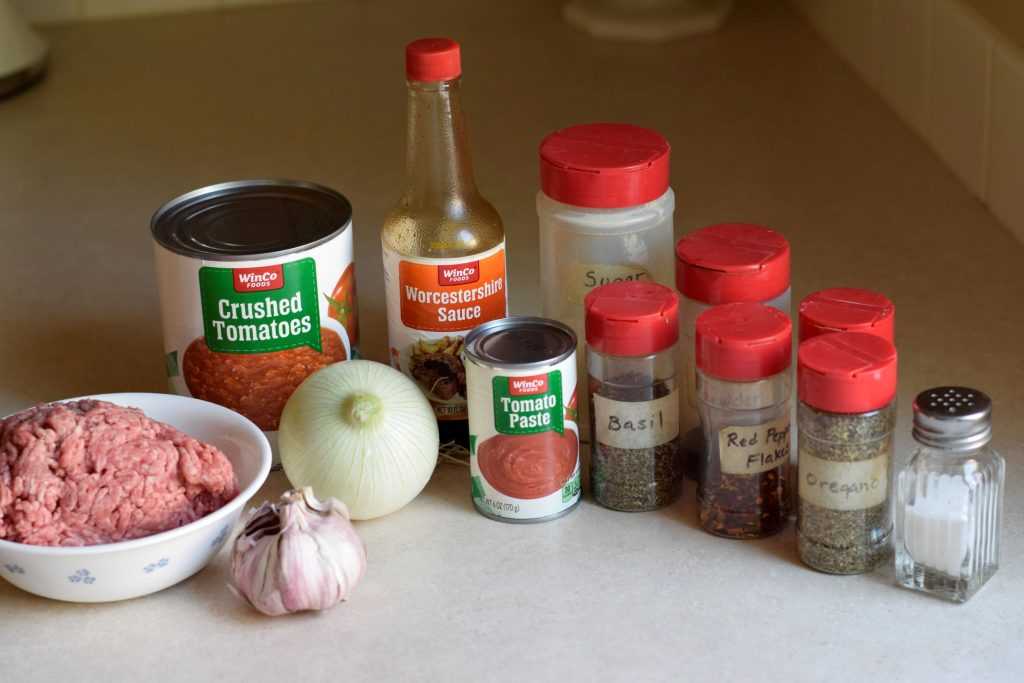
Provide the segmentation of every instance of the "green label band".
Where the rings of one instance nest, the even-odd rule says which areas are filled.
[[[492,379],[495,431],[501,434],[515,435],[539,433],[549,431],[564,432],[564,414],[562,394],[561,372],[555,371],[549,373],[528,378],[497,376]],[[542,388],[534,391],[533,386]],[[530,385],[531,380],[537,384]]]

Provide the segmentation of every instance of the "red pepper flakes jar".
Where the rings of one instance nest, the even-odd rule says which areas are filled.
[[[698,485],[700,524],[706,532],[730,538],[759,538],[777,533],[785,526],[788,511],[787,497],[791,431],[791,348],[792,326],[787,315],[771,307],[755,303],[738,303],[714,307],[697,317],[695,342],[698,404],[705,444]]]
[[[697,467],[704,449],[702,432],[698,418],[694,353],[695,324],[699,315],[715,305],[745,302],[757,302],[775,308],[789,316],[791,308],[790,269],[790,247],[784,236],[764,226],[741,223],[724,223],[701,228],[682,237],[676,245],[676,286],[681,295],[680,313],[685,395],[680,418],[686,475],[697,480],[699,474]]]
[[[870,290],[857,288],[831,288],[814,292],[802,300],[799,306],[799,341],[803,342],[815,336],[832,332],[861,332],[876,335],[894,344],[895,306],[885,295]]]
[[[683,477],[679,448],[679,396],[677,379],[678,301],[673,289],[650,282],[625,281],[599,286],[585,297],[588,382],[591,423],[591,491],[596,501],[604,507],[625,511],[644,511],[660,508],[676,500],[681,493]]]

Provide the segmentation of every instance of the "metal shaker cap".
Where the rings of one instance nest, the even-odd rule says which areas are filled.
[[[913,438],[924,445],[949,450],[969,450],[983,446],[991,440],[991,399],[983,392],[966,387],[944,386],[923,391],[915,398],[913,406]]]

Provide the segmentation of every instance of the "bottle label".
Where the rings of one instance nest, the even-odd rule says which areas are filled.
[[[810,504],[831,510],[848,511],[868,509],[883,504],[887,498],[889,453],[871,459],[856,461],[837,461],[822,459],[802,449],[799,454],[799,497]]]
[[[671,441],[679,436],[679,393],[674,388],[669,394],[653,400],[631,402],[614,400],[595,394],[593,396],[595,414],[594,419],[597,441],[603,445],[615,448],[632,449],[653,448]]]
[[[565,287],[566,299],[573,304],[582,304],[586,295],[594,288],[609,283],[623,281],[652,281],[651,275],[643,266],[634,264],[601,264],[575,263],[571,269],[569,284]]]
[[[748,426],[728,426],[719,430],[719,453],[722,473],[732,475],[755,475],[773,470],[788,462],[790,457],[790,418],[788,412],[772,421],[758,425]]]
[[[392,366],[414,379],[432,404],[438,419],[462,420],[467,418],[465,369],[461,358],[464,335],[481,323],[507,316],[507,297],[504,242],[488,251],[473,256],[450,259],[436,259],[405,257],[387,248],[383,250],[390,359]]]

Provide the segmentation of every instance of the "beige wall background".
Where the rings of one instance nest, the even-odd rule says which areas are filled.
[[[96,19],[145,14],[152,14],[207,9],[215,9],[251,5],[291,2],[300,2],[305,0],[13,0],[13,4],[21,10],[23,16],[34,22],[60,22],[87,19]]]
[[[1024,49],[1024,1],[1020,0],[962,0],[982,17],[989,22],[994,29],[1002,33],[1018,47]]]

